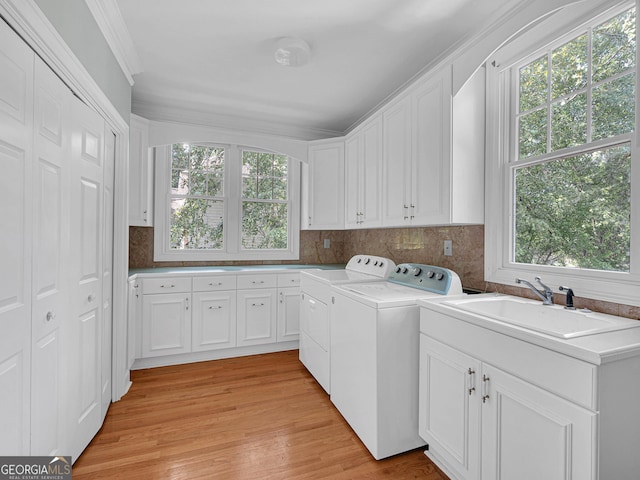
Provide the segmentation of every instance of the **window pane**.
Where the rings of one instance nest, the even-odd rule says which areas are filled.
[[[552,52],[552,98],[555,99],[566,95],[585,87],[587,82],[588,59],[587,50],[587,36],[583,35],[560,47]]]
[[[635,7],[627,11],[595,28],[593,32],[593,80],[597,82],[622,72],[635,65]]]
[[[519,122],[519,158],[525,158],[546,153],[547,149],[547,110],[544,108],[527,114],[520,117]]]
[[[206,196],[207,192],[206,184],[207,180],[207,175],[205,171],[199,170],[191,170],[190,175],[190,179],[189,186],[190,184],[189,193],[190,195],[201,196]]]
[[[191,198],[172,198],[171,203],[170,249],[223,249],[223,225],[224,203],[219,201]]]
[[[243,202],[242,237],[242,247],[245,249],[285,249],[288,247],[287,240],[287,227],[288,213],[286,204],[273,203]]]
[[[552,151],[582,144],[587,141],[587,94],[583,93],[567,100],[563,100],[554,104],[552,108]]]
[[[547,78],[548,72],[547,57],[546,55],[519,69],[519,78],[520,91],[519,96],[519,111],[524,112],[546,103],[547,99]]]
[[[635,74],[630,74],[604,84],[593,89],[593,121],[593,140],[605,138],[634,131],[635,113]]]
[[[630,145],[620,146],[532,166],[518,168],[515,172],[515,261],[519,263],[573,267],[613,271],[629,271],[630,235]]]
[[[187,144],[172,144],[172,168],[181,169],[187,169],[189,165],[189,153],[191,146]]]

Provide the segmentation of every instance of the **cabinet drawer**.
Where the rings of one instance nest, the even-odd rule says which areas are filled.
[[[228,275],[224,274],[222,275],[195,277],[193,279],[193,292],[201,292],[223,290],[236,290],[236,275]]]
[[[277,287],[277,274],[265,274],[263,275],[247,275],[245,276],[239,275],[237,279],[237,288],[240,289],[268,288],[273,288]]]
[[[421,333],[512,374],[515,376],[592,410],[597,410],[596,385],[596,367],[586,362],[494,331],[471,324],[453,317],[421,307],[421,318],[420,329]]]
[[[143,287],[143,294],[175,293],[184,292],[191,292],[191,277],[159,277],[157,278],[144,278],[142,283]]]
[[[277,283],[278,287],[282,287],[299,286],[300,284],[300,273],[292,273],[290,274],[279,274],[277,279]]]

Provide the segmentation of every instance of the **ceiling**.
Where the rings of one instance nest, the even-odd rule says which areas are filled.
[[[478,33],[500,15],[513,0],[189,0],[115,0],[141,63],[142,72],[133,76],[132,111],[146,118],[230,127],[307,139],[335,136],[345,133],[412,78]],[[301,37],[312,47],[309,64],[299,67],[283,67],[273,60],[277,40],[287,36]]]

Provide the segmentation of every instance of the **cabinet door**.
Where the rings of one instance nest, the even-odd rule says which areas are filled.
[[[451,168],[451,89],[450,84],[451,80],[450,69],[444,69],[444,73],[429,81],[412,95],[414,110],[413,124],[414,130],[411,174],[412,210],[412,223],[424,225],[450,222]]]
[[[174,354],[187,353],[191,351],[191,329],[190,294],[186,293],[143,295],[142,341],[142,358]]]
[[[221,291],[219,292],[202,292],[193,294],[192,331],[192,351],[203,351],[234,347],[236,343],[236,291]]]
[[[308,225],[309,229],[344,229],[344,141],[336,141],[335,142],[313,145],[309,147],[309,172]]]
[[[275,343],[277,338],[276,327],[276,290],[269,288],[267,289],[241,290],[237,292],[237,301],[238,305],[237,312],[237,345],[241,346],[271,343]]]
[[[153,163],[150,157],[148,135],[149,127],[146,119],[132,114],[130,118],[130,143],[129,180],[129,226],[153,226],[153,214],[152,210],[153,200],[152,189]]]
[[[361,149],[362,135],[359,133],[345,141],[345,227],[350,228],[359,228],[361,217],[361,200],[360,189]]]
[[[141,358],[141,336],[142,330],[141,326],[142,320],[142,297],[140,283],[139,279],[133,279],[129,281],[128,289],[127,342],[127,359],[126,368],[130,370],[136,358]]]
[[[280,342],[295,340],[299,340],[300,318],[300,288],[296,287],[289,287],[287,288],[279,288],[278,293],[277,334],[277,341]]]
[[[408,189],[408,181],[410,173],[411,157],[411,112],[409,99],[404,99],[383,113],[383,172],[382,213],[382,225],[387,226],[395,226],[408,224],[409,220],[410,200]]]
[[[430,449],[425,453],[449,473],[453,473],[458,478],[467,480],[479,478],[480,432],[480,389],[479,381],[481,366],[479,361],[454,349],[421,334],[420,343],[419,416],[419,434],[428,444]]]
[[[359,189],[361,200],[360,212],[363,214],[360,217],[361,224],[368,228],[380,226],[382,224],[381,219],[381,201],[380,197],[381,185],[381,180],[382,130],[382,122],[380,116],[377,119],[369,123],[362,130],[360,178],[360,184]]]
[[[597,415],[493,367],[483,365],[483,396],[485,400],[482,410],[482,478],[493,479],[544,480],[587,480],[597,478],[595,454],[596,450]]]

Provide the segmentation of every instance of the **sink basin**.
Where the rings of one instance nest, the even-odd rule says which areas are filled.
[[[544,305],[540,302],[509,296],[494,296],[480,299],[468,299],[445,301],[443,304],[468,312],[497,320],[502,322],[560,338],[566,339],[632,328],[640,328],[640,321],[604,314],[592,312],[588,310],[568,310],[561,306],[555,305]]]

